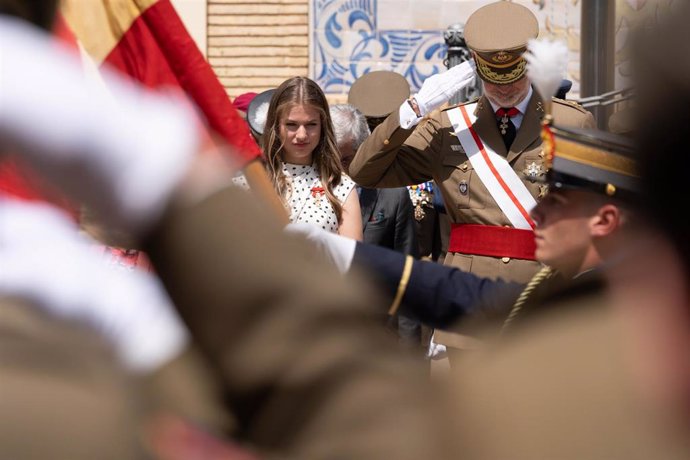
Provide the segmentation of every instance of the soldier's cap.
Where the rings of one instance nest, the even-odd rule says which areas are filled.
[[[555,96],[557,98],[562,99],[566,99],[567,95],[567,94],[572,88],[572,81],[567,79],[563,79],[560,84]]]
[[[641,187],[636,158],[636,150],[630,138],[595,129],[569,128],[547,125],[542,132],[548,170],[545,178],[550,190],[569,189],[577,189],[590,191],[625,200],[635,200],[639,195]]]
[[[526,62],[523,55],[527,48],[528,40],[537,38],[539,31],[539,26],[537,18],[527,7],[508,1],[499,1],[480,8],[470,15],[465,25],[464,34],[467,45],[474,54],[478,74],[482,79],[491,83],[501,85],[513,83],[523,77],[526,73]]]
[[[410,97],[410,86],[406,79],[401,75],[395,72],[389,71],[372,71],[361,76],[352,85],[348,94],[348,103],[354,106],[368,118],[377,118],[386,117],[394,111],[398,109],[403,102]]]
[[[263,134],[267,117],[269,105],[275,89],[270,89],[256,95],[249,104],[247,111],[247,121],[254,137],[259,139]]]

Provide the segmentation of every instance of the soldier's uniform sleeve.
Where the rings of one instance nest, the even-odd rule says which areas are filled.
[[[383,123],[376,128],[360,147],[351,164],[349,171],[353,180],[364,187],[379,188],[397,187],[421,183],[432,179],[432,161],[434,157],[440,154],[442,141],[439,131],[441,124],[441,114],[439,110],[433,112],[413,129],[403,129],[400,124],[398,111],[394,111]]]
[[[399,313],[414,317],[428,325],[437,328],[447,327],[469,315],[478,313],[489,315],[494,312],[503,312],[507,313],[523,289],[523,284],[485,278],[451,267],[430,262],[415,260],[408,256],[377,246],[358,243],[354,255],[353,266],[366,270],[376,279],[385,296],[392,302],[390,313]]]
[[[186,208],[171,208],[158,229],[148,239],[147,248],[156,269],[196,342],[221,376],[225,399],[237,418],[239,439],[257,447],[265,458],[325,459],[330,458],[395,459],[444,458],[442,445],[430,419],[433,395],[422,375],[418,375],[414,361],[400,355],[397,345],[373,319],[375,296],[365,297],[367,289],[353,283],[345,284],[340,276],[315,254],[306,242],[288,237],[279,230],[278,224],[241,190],[229,188],[203,202]]]

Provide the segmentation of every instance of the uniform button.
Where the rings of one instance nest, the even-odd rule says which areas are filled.
[[[500,260],[504,263],[506,264],[512,260],[508,257],[504,257]]]
[[[389,145],[390,142],[389,139],[385,139],[383,142],[384,145]]]

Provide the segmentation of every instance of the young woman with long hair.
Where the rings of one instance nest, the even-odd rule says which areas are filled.
[[[309,223],[354,239],[362,240],[362,225],[359,201],[354,182],[343,172],[333,130],[328,104],[323,92],[315,82],[305,77],[294,77],[285,81],[276,89],[271,100],[262,139],[262,144],[269,176],[277,192],[289,210],[291,222]]]

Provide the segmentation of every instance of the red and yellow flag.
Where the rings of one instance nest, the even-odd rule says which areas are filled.
[[[228,144],[234,147],[238,155],[247,163],[259,157],[261,151],[251,136],[244,120],[238,115],[222,85],[189,34],[169,0],[62,0],[62,14],[79,41],[97,65],[107,64],[151,88],[167,87],[180,88],[199,108],[211,128],[223,137]]]

